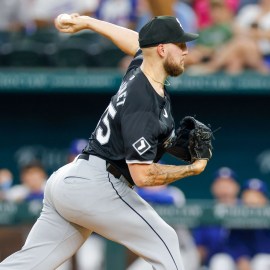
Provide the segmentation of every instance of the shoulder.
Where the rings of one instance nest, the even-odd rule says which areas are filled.
[[[143,104],[149,104],[149,102],[153,103],[153,97],[150,85],[147,79],[144,75],[139,67],[138,67],[129,72],[128,76],[125,77],[120,88],[119,92],[123,92],[126,91],[126,101],[127,101],[135,106],[139,106]]]
[[[151,89],[149,87],[148,82],[144,75],[140,72],[134,80],[130,84],[127,90],[127,101],[125,105],[126,106],[130,106],[134,108],[136,110],[147,111],[151,111],[153,107],[154,105],[155,107],[155,100],[153,97]]]
[[[139,112],[143,113],[152,111],[156,104],[151,90],[148,81],[144,75],[141,71],[139,67],[134,69],[125,76],[117,93],[112,97],[112,101],[115,106],[119,108],[119,112],[121,112],[121,114],[126,113],[131,114],[129,113]]]
[[[140,50],[139,48],[135,55],[133,59],[128,67],[126,74],[126,75],[129,74],[130,71],[134,69],[139,67],[142,64],[143,60],[143,56],[141,48]]]

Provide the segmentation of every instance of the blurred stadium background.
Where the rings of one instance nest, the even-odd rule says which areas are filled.
[[[222,167],[231,167],[241,191],[247,179],[256,178],[262,180],[265,186],[270,185],[270,129],[269,125],[270,87],[270,5],[268,0],[182,0],[178,1],[116,0],[51,1],[47,0],[1,0],[0,18],[0,135],[0,261],[21,247],[32,223],[38,215],[40,204],[30,204],[24,195],[5,196],[16,185],[22,185],[21,168],[38,161],[47,175],[67,162],[69,155],[73,152],[72,142],[78,138],[88,139],[111,96],[117,91],[122,75],[130,60],[110,42],[90,31],[84,31],[74,35],[60,34],[53,28],[53,20],[58,14],[77,12],[95,17],[137,30],[153,15],[176,15],[186,30],[201,33],[202,39],[190,46],[185,74],[179,78],[169,80],[171,84],[168,88],[171,93],[176,124],[185,115],[195,116],[203,122],[211,124],[215,134],[213,158],[202,175],[177,182],[173,184],[183,192],[187,201],[185,211],[160,209],[161,213],[174,225],[179,223],[189,228],[191,236],[196,227],[203,225],[221,225],[225,227],[259,229],[268,227],[269,212],[237,212],[243,214],[237,222],[235,212],[227,212],[218,220],[215,211],[209,209],[209,200],[213,200],[214,196],[211,189],[217,170]],[[102,255],[96,254],[97,261],[100,255],[101,264],[85,265],[83,255],[75,257],[61,269],[117,270],[128,269],[126,261],[133,261],[133,257],[122,248],[109,242],[100,248]],[[200,209],[194,214],[194,208],[188,208],[189,202],[193,203],[198,200],[204,200],[208,203],[199,203]],[[179,165],[179,161],[168,155],[162,161]],[[270,268],[242,268],[238,265],[237,270],[262,270]],[[201,263],[201,267],[187,270],[208,269],[208,264]],[[219,62],[224,54],[230,61]],[[211,270],[220,270],[224,268],[209,268]],[[250,46],[244,49],[243,42]],[[239,50],[230,50],[233,46]],[[207,211],[209,219],[204,216]],[[264,193],[268,200],[268,192]]]

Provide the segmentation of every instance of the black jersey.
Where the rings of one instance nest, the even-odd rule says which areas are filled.
[[[143,163],[150,164],[157,161],[159,157],[160,149],[171,139],[174,134],[174,121],[172,116],[170,98],[165,89],[165,96],[161,97],[154,89],[140,68],[143,59],[141,50],[139,50],[132,61],[117,93],[112,97],[109,105],[102,116],[90,138],[88,148],[89,153],[103,158],[115,165],[129,181],[133,184],[133,182],[128,171],[127,163]]]

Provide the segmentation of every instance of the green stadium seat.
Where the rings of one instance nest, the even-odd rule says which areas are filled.
[[[36,42],[29,42],[23,41],[21,42],[11,43],[7,43],[2,46],[1,47],[1,59],[4,61],[2,62],[5,66],[14,67],[28,67],[45,66],[47,65],[47,61],[43,52],[44,48],[44,45]]]
[[[116,47],[112,46],[108,46],[110,47],[103,47],[98,56],[100,64],[100,66],[105,67],[117,67],[119,63],[121,60],[125,55],[121,50]]]
[[[89,47],[85,41],[78,38],[74,39],[68,39],[63,42],[57,46],[56,52],[51,53],[50,57],[50,61],[54,66],[59,67],[99,67],[99,62],[96,56],[97,55],[96,50],[98,50],[95,45],[95,49],[89,45]]]
[[[6,31],[0,31],[0,45],[4,44],[10,41],[11,33]]]
[[[93,43],[92,44],[96,43],[100,43],[101,37],[100,35],[94,32],[92,32],[88,30],[87,31],[85,30],[86,31],[81,31],[77,33],[70,35],[70,39],[78,39],[83,42],[87,44]]]
[[[25,36],[25,40],[26,39],[33,41],[38,42],[45,44],[52,43],[58,43],[60,38],[59,37],[59,33],[56,29],[55,27],[46,27],[38,29],[31,34]]]

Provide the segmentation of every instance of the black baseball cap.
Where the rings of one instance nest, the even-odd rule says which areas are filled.
[[[139,43],[141,48],[151,47],[159,44],[172,43],[183,43],[195,40],[200,36],[194,33],[185,33],[178,19],[172,16],[156,16],[150,21],[145,25],[142,28],[139,33]]]

